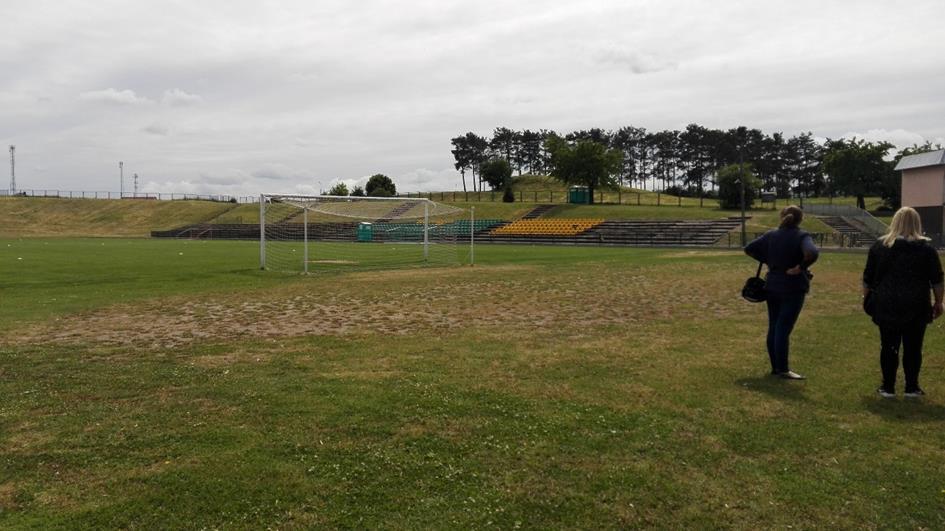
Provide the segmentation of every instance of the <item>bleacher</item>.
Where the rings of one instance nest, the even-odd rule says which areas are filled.
[[[520,219],[492,230],[490,234],[496,236],[548,236],[552,237],[565,236],[574,236],[585,232],[603,223],[604,219],[538,219]]]
[[[232,239],[255,240],[260,237],[258,224],[196,224],[165,231],[151,231],[151,237],[160,238],[212,239]],[[381,222],[373,224],[373,241],[385,242],[406,241],[423,241],[423,223],[401,223]],[[461,220],[440,224],[430,224],[430,238],[468,237],[473,227],[478,235],[506,222],[496,219],[476,220],[472,227],[469,220]],[[310,240],[335,241],[356,241],[358,222],[344,222],[324,223],[308,223],[308,236]],[[303,240],[304,236],[304,227],[303,223],[281,222],[267,225],[267,231],[277,231],[281,239]]]
[[[738,226],[739,221],[726,219],[714,220],[659,221],[653,220],[539,220],[519,220],[484,234],[477,239],[482,242],[531,244],[536,243],[553,244],[635,246],[710,246]]]
[[[707,246],[713,244],[739,225],[739,220],[687,220],[683,221],[568,219],[538,219],[507,221],[495,219],[476,220],[474,226],[477,242],[494,243],[656,246]],[[201,239],[228,239],[259,240],[259,226],[255,224],[198,224],[167,231],[151,231],[151,237]],[[373,242],[423,241],[423,223],[382,223],[373,223]],[[310,240],[333,241],[356,241],[358,222],[319,223],[309,223],[308,234]],[[430,238],[467,238],[471,228],[469,219],[430,225]],[[267,229],[280,232],[280,239],[303,239],[304,229],[302,223],[285,222],[269,225]]]

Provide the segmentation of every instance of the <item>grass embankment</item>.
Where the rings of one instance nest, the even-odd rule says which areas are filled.
[[[939,325],[928,330],[923,382],[929,397],[919,402],[876,398],[878,334],[859,309],[858,282],[864,256],[826,253],[817,265],[813,290],[793,337],[791,367],[811,377],[802,383],[767,378],[763,306],[745,303],[736,294],[753,265],[738,252],[481,246],[476,267],[286,277],[254,271],[257,248],[250,242],[124,241],[28,240],[0,243],[11,252],[0,253],[0,330],[0,528],[498,527],[503,528],[942,528],[945,524],[945,366],[939,359],[945,340]]]
[[[0,197],[0,237],[41,237],[118,236],[135,237],[148,236],[151,230],[165,230],[191,223],[203,222],[219,216],[236,205],[228,203],[197,201],[122,200]]]

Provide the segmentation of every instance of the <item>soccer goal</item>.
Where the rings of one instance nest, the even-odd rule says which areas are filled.
[[[388,268],[433,265],[457,265],[467,260],[472,226],[464,210],[425,199],[396,197],[390,198],[265,194],[260,197],[260,267],[265,270],[308,272],[345,269]]]

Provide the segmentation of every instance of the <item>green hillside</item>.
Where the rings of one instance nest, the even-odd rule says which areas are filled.
[[[217,217],[238,205],[206,201],[188,201],[122,200],[0,197],[0,237],[45,237],[110,236],[141,237],[148,236],[151,230],[166,230],[183,225],[207,221]]]

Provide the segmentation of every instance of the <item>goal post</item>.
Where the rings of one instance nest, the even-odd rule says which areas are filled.
[[[422,198],[392,198],[312,195],[264,194],[260,196],[260,268],[275,271],[295,271],[305,273],[326,270],[407,267],[411,266],[460,264],[466,260],[466,248],[458,243],[468,241],[470,226],[465,210]]]

